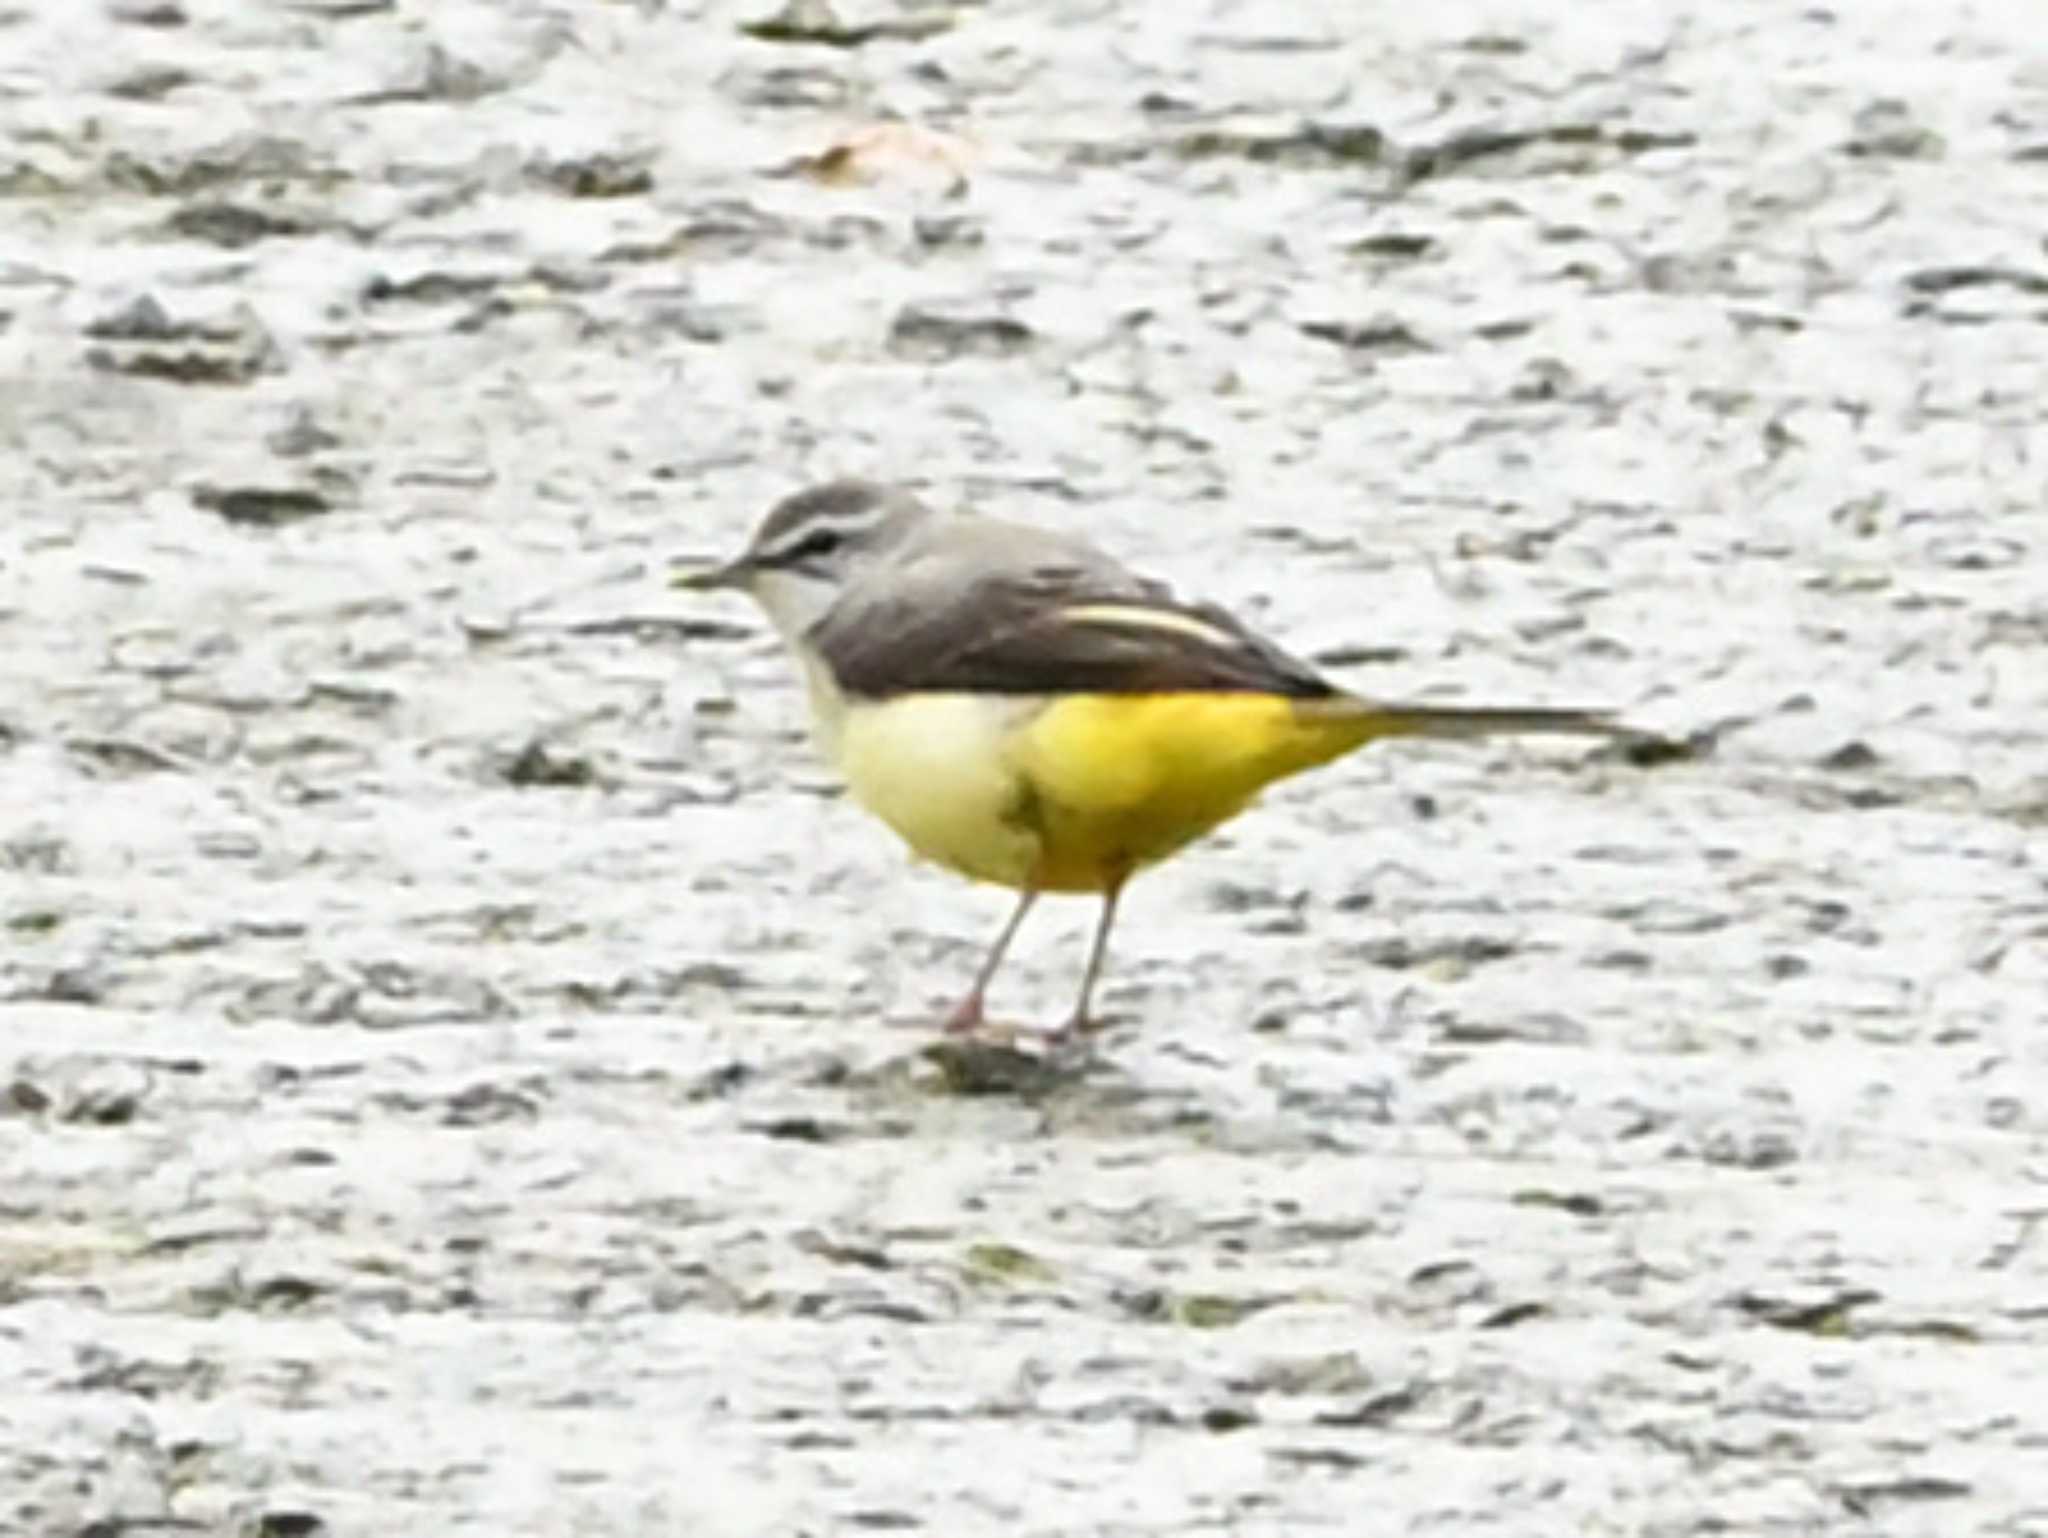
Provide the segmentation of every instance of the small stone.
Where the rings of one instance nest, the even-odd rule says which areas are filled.
[[[937,363],[961,357],[1006,357],[1029,349],[1037,339],[1029,326],[1002,314],[948,313],[915,304],[900,311],[891,325],[888,340],[889,349],[899,356]]]
[[[595,783],[596,772],[590,760],[584,757],[557,753],[537,739],[527,743],[500,771],[500,777],[508,784],[522,788],[583,788]]]
[[[1832,771],[1861,771],[1876,767],[1880,760],[1876,751],[1860,740],[1853,740],[1843,744],[1822,757],[1818,762],[1819,767]]]
[[[219,487],[202,484],[191,489],[193,504],[216,513],[229,523],[264,528],[278,528],[329,512],[333,505],[322,491],[312,486],[257,486]]]

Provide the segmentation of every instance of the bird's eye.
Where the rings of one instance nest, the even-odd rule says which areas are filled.
[[[814,531],[798,542],[790,554],[798,561],[829,556],[843,545],[843,537],[838,531],[828,528],[822,528]]]

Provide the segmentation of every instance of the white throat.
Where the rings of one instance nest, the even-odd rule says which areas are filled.
[[[834,585],[782,572],[756,572],[747,589],[801,668],[811,708],[813,736],[828,759],[838,761],[847,702],[822,657],[807,633],[827,613],[838,595]]]

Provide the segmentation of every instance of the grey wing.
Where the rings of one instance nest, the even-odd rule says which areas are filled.
[[[885,582],[849,592],[811,633],[841,688],[856,697],[883,698],[915,691],[964,691],[1002,694],[1227,692],[1275,693],[1297,698],[1326,698],[1338,692],[1308,666],[1255,634],[1219,607],[1180,601],[1166,586],[1133,574],[1089,547],[1049,541],[1024,560],[991,560],[987,543],[967,553],[900,568]]]

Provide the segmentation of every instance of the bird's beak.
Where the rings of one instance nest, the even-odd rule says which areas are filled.
[[[752,566],[742,557],[722,564],[706,566],[700,562],[680,561],[672,570],[670,586],[677,589],[699,592],[743,588],[751,575]]]

